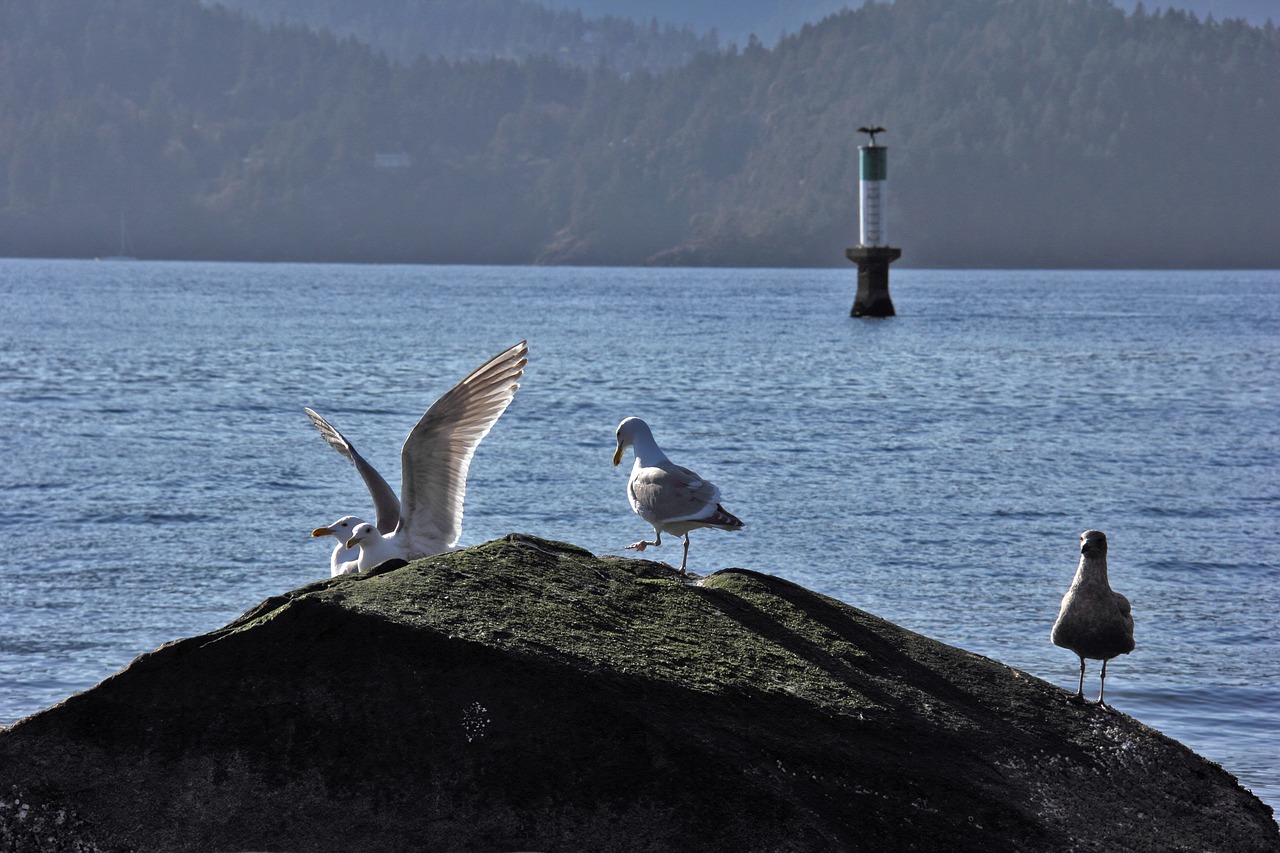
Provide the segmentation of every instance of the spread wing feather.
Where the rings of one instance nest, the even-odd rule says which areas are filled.
[[[527,361],[527,342],[522,341],[479,367],[436,401],[421,418],[404,443],[402,450],[401,524],[407,534],[411,556],[416,549],[414,543],[430,540],[453,548],[460,536],[467,475],[470,463],[477,447],[512,401]]]
[[[376,469],[363,458],[343,435],[324,418],[312,409],[304,407],[306,413],[323,438],[333,449],[353,463],[364,482],[374,502],[375,510],[376,528],[383,534],[391,533],[398,525],[400,518],[400,501],[389,485]]]

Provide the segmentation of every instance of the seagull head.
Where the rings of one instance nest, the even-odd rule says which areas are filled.
[[[1085,530],[1080,537],[1081,543],[1080,548],[1082,555],[1086,557],[1092,557],[1105,556],[1107,551],[1107,543],[1106,536],[1103,532],[1096,530]]]
[[[354,548],[373,537],[380,537],[381,535],[373,525],[367,522],[361,522],[355,526],[345,544],[347,548]]]
[[[365,522],[361,518],[353,516],[346,516],[339,519],[328,526],[314,529],[311,535],[314,537],[333,536],[343,542],[347,541],[356,527]]]
[[[615,432],[617,444],[613,459],[613,465],[618,466],[625,450],[634,445],[638,436],[646,436],[652,441],[652,434],[646,422],[636,417],[628,417],[621,422]]]

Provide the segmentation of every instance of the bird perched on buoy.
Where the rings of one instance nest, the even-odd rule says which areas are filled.
[[[875,134],[885,132],[885,128],[875,125],[869,126],[862,126],[858,128],[858,132],[867,133],[870,137],[870,142],[871,146],[876,146]]]
[[[689,545],[689,534],[692,529],[711,528],[731,531],[741,529],[745,524],[720,505],[720,490],[712,483],[703,479],[691,470],[674,464],[658,446],[647,423],[640,418],[628,417],[620,423],[616,431],[617,444],[613,460],[614,466],[618,466],[627,447],[634,449],[635,462],[627,484],[628,499],[635,513],[655,529],[655,541],[642,540],[625,546],[628,550],[644,551],[647,546],[660,546],[662,532],[683,537],[684,547],[680,572],[685,575]]]
[[[1129,599],[1110,589],[1107,564],[1107,540],[1103,531],[1087,530],[1081,534],[1080,561],[1069,590],[1063,597],[1059,613],[1051,631],[1051,640],[1056,645],[1073,651],[1080,657],[1080,683],[1074,701],[1103,706],[1107,661],[1121,654],[1127,654],[1135,648],[1133,619]],[[1092,704],[1084,699],[1083,684],[1087,659],[1102,660],[1098,700]]]

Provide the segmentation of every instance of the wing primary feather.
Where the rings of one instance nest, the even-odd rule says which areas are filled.
[[[336,451],[347,458],[351,459],[351,447],[343,435],[324,418],[312,409],[304,406],[304,411],[326,442]]]

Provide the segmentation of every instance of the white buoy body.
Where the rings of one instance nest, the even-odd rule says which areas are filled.
[[[860,221],[859,246],[876,247],[888,245],[887,221],[884,214],[886,206],[887,147],[875,145],[860,146]]]

